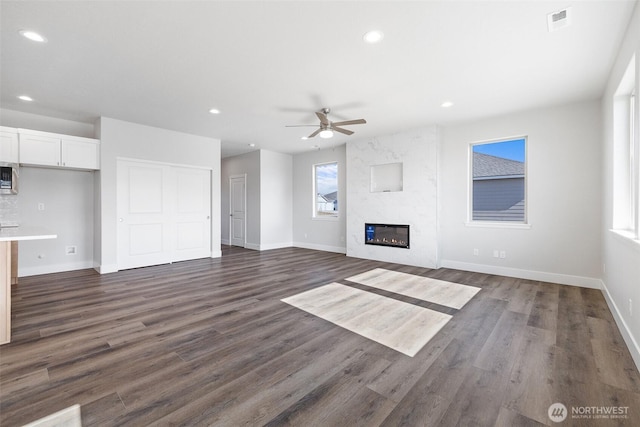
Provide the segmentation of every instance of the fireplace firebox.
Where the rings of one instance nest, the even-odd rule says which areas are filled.
[[[365,244],[403,248],[409,248],[410,238],[409,229],[409,225],[387,224],[381,224],[365,223]]]

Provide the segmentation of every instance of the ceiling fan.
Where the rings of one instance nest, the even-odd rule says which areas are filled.
[[[318,135],[322,138],[331,138],[335,131],[346,135],[350,135],[354,133],[353,131],[340,127],[346,125],[365,124],[367,120],[361,119],[349,120],[337,122],[330,121],[327,116],[330,112],[330,108],[324,108],[319,111],[315,112],[316,115],[320,121],[319,128],[307,137],[305,138],[312,138]],[[285,127],[300,127],[317,126],[319,125],[291,125]]]

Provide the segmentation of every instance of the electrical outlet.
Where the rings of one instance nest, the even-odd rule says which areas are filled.
[[[493,251],[493,257],[495,258],[499,258],[499,250],[495,249]]]
[[[474,256],[478,256],[479,254],[479,249],[475,248],[473,250],[473,254]]]
[[[43,203],[38,203],[37,207],[38,209],[38,211],[44,211],[45,209],[45,204]]]
[[[502,259],[505,259],[506,257],[506,251],[502,250],[504,251],[500,251],[499,257]]]

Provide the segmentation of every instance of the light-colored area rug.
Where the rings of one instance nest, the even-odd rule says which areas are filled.
[[[479,292],[481,288],[444,281],[415,275],[406,273],[377,268],[348,278],[346,280],[379,289],[387,291],[453,308],[460,309],[472,298]]]
[[[450,320],[452,316],[442,313],[337,283],[332,283],[280,300],[286,303],[395,350],[412,357]]]
[[[81,416],[81,410],[80,405],[77,404],[50,415],[28,424],[22,427],[82,427]]]

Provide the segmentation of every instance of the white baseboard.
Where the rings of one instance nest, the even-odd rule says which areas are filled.
[[[599,278],[594,278],[537,271],[487,265],[448,260],[442,260],[441,267],[497,275],[532,280],[596,289],[602,289],[602,282]]]
[[[618,307],[610,294],[606,285],[603,281],[602,286],[602,292],[622,336],[630,352],[636,366],[640,371],[640,346],[633,336]]]
[[[211,252],[211,258],[220,258],[222,255],[222,251],[220,250],[215,250]]]
[[[112,264],[110,265],[94,265],[94,270],[101,274],[105,274],[112,273],[119,271],[118,266],[117,264]]]
[[[29,267],[19,267],[18,272],[18,277],[26,277],[30,276],[62,272],[94,268],[93,261],[83,261],[79,262],[50,265]]]
[[[326,245],[316,244],[301,242],[293,242],[293,246],[296,247],[315,250],[330,252],[346,254],[346,247],[338,247]]]
[[[292,247],[292,242],[280,242],[282,243],[263,244],[259,245],[259,250],[263,251],[264,250],[278,249],[283,248]]]

